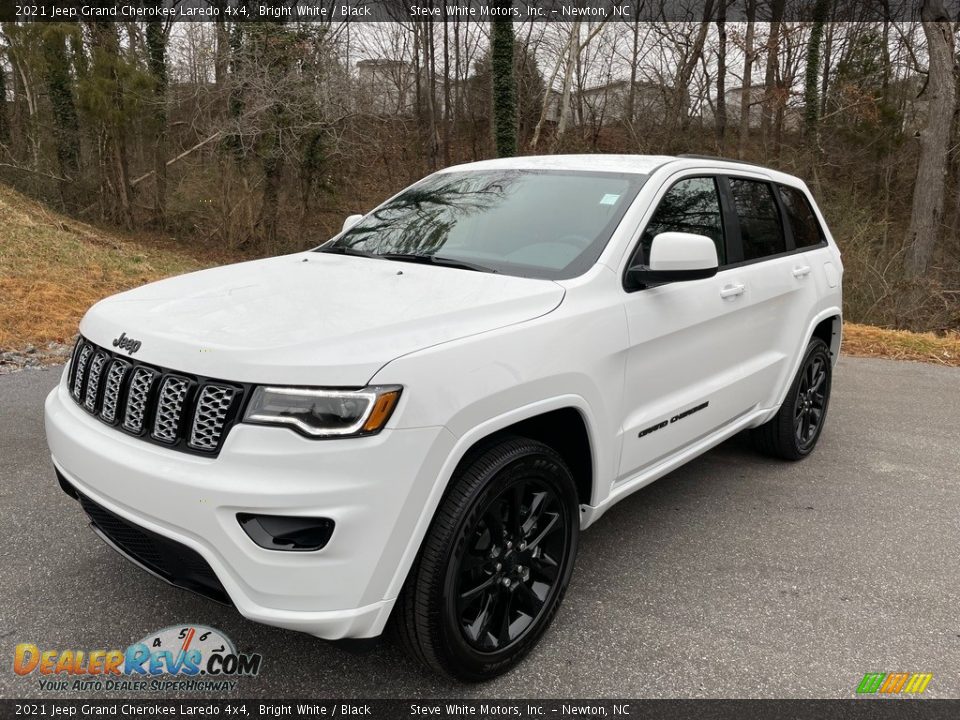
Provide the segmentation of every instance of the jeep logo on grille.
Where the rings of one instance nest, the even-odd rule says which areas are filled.
[[[139,350],[141,346],[141,342],[127,337],[124,332],[118,337],[113,340],[113,346],[122,350],[126,350],[130,356]]]

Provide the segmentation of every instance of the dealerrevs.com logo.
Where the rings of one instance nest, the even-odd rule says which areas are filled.
[[[238,653],[232,641],[219,630],[201,625],[169,626],[149,635],[123,650],[117,649],[43,649],[34,643],[20,643],[14,649],[13,670],[19,676],[37,676],[39,688],[46,691],[212,691],[221,692],[235,690],[239,678],[255,676],[261,671],[262,655]]]

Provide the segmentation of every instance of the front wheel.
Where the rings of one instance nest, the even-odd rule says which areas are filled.
[[[769,455],[788,460],[799,460],[810,454],[815,447],[824,426],[829,402],[832,378],[832,363],[829,349],[822,339],[813,337],[807,348],[797,374],[778,413],[768,422],[752,431],[753,437],[759,449]]]
[[[537,643],[550,624],[561,603],[572,572],[579,537],[579,509],[575,484],[568,468],[556,452],[542,443],[522,438],[509,438],[475,454],[458,470],[434,518],[420,553],[398,601],[396,623],[402,641],[410,655],[435,670],[464,681],[479,681],[496,677],[511,668]]]

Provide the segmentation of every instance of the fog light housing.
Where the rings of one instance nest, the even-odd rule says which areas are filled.
[[[237,520],[247,535],[259,546],[266,549],[278,551],[307,552],[320,550],[328,543],[335,527],[334,521],[328,518],[323,518],[292,516],[264,515],[247,513],[237,513]]]

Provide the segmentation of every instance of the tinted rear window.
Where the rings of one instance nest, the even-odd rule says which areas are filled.
[[[807,247],[819,245],[825,238],[819,223],[805,194],[799,189],[788,186],[780,185],[779,190],[787,215],[797,248]]]
[[[739,222],[745,261],[753,260],[787,251],[780,215],[771,186],[766,182],[734,178],[729,181]]]

